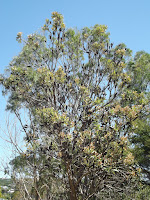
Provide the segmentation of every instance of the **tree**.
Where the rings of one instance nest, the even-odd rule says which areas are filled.
[[[20,31],[17,36],[18,42],[23,42],[24,46],[20,54],[12,60],[8,69],[8,74],[1,77],[1,82],[4,88],[3,94],[10,94],[7,106],[7,109],[14,113],[17,117],[25,133],[25,140],[27,147],[27,151],[23,154],[25,158],[27,168],[30,168],[29,173],[29,178],[32,183],[35,193],[32,198],[37,200],[42,199],[42,189],[45,188],[44,193],[51,198],[56,199],[56,194],[52,194],[52,187],[58,187],[49,183],[57,181],[62,188],[62,194],[59,190],[57,194],[58,199],[68,199],[76,200],[85,199],[116,198],[115,194],[119,195],[119,200],[124,195],[131,192],[137,182],[134,182],[135,178],[138,173],[134,167],[134,158],[130,150],[129,145],[128,136],[133,133],[134,128],[134,121],[142,115],[146,108],[147,102],[143,94],[130,89],[131,77],[126,73],[127,61],[132,52],[124,44],[120,44],[115,47],[110,41],[107,26],[98,24],[91,28],[85,27],[80,31],[72,29],[65,29],[65,25],[63,21],[63,16],[56,12],[52,12],[52,23],[48,18],[43,28],[44,34],[30,34],[26,40],[24,40]],[[23,122],[21,112],[22,108],[25,108],[28,115],[28,125]],[[28,198],[31,197],[31,191],[27,191]]]
[[[136,120],[137,128],[135,131],[135,134],[131,137],[131,141],[134,145],[133,153],[134,153],[135,158],[138,162],[138,163],[142,168],[144,173],[147,174],[148,182],[150,181],[150,174],[149,170],[150,162],[150,120],[149,109],[142,117],[141,119]],[[139,51],[141,52],[137,52],[133,60],[130,61],[128,65],[128,70],[132,77],[131,90],[133,89],[137,91],[139,93],[143,92],[143,93],[145,97],[149,102],[150,96],[150,54],[147,53],[143,51]]]
[[[132,83],[131,85],[134,89],[135,90],[140,93],[141,92],[145,92],[147,95],[150,91],[150,65],[150,54],[147,53],[143,51],[138,51],[140,52],[137,52],[133,59],[129,61],[128,66],[128,71],[132,77]]]

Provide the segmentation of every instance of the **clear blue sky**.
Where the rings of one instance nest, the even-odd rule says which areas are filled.
[[[92,26],[96,24],[104,24],[108,26],[108,29],[111,35],[110,34],[111,41],[117,44],[122,42],[126,44],[134,53],[140,50],[144,50],[150,53],[150,8],[150,0],[123,0],[125,1],[117,0],[78,0],[74,1],[68,0],[23,0],[25,1],[17,0],[0,0],[0,59],[0,73],[3,73],[5,66],[7,66],[13,57],[17,55],[21,49],[21,45],[18,44],[15,39],[18,32],[23,32],[24,36],[34,32],[41,27],[44,23],[46,18],[50,18],[51,12],[56,11],[60,12],[64,15],[64,19],[67,27],[76,27],[80,29],[85,26]],[[0,125],[5,127],[5,101],[0,92]],[[3,157],[3,152],[2,150],[5,144],[0,138],[0,157]],[[0,131],[0,135],[2,134]]]

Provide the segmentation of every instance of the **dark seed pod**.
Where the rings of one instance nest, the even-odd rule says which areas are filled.
[[[43,151],[43,147],[40,147],[40,150]]]

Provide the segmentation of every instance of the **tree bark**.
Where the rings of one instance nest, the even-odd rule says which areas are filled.
[[[70,166],[69,162],[67,162],[66,165],[68,177],[70,189],[70,200],[79,200],[77,199],[77,195],[76,188],[74,182],[72,178]]]

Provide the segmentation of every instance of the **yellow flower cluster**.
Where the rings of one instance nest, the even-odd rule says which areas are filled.
[[[22,32],[18,32],[17,36],[20,37],[22,36]]]
[[[125,164],[129,165],[134,163],[134,157],[132,153],[130,153],[132,152],[128,153],[124,160],[124,164]]]
[[[63,71],[62,67],[59,67],[59,68],[55,73],[56,80],[61,83],[63,83],[65,80],[66,73]]]
[[[116,54],[119,54],[124,55],[125,53],[125,49],[118,49],[116,52]]]

